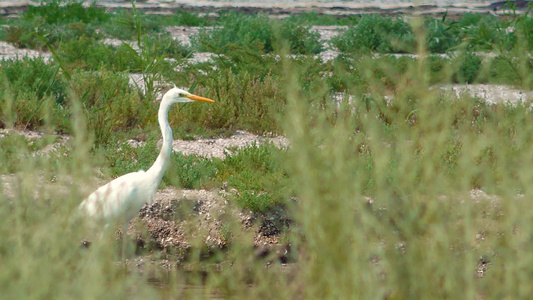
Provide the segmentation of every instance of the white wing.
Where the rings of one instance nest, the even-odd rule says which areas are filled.
[[[151,195],[142,189],[146,186],[143,184],[145,171],[138,172],[130,173],[119,177],[99,188],[90,195],[80,204],[79,209],[89,217],[96,219],[104,219],[108,221],[112,219],[122,218],[127,222],[136,215],[144,203],[150,200]]]

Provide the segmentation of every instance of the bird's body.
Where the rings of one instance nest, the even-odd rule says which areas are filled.
[[[141,208],[143,204],[152,200],[155,195],[159,182],[152,181],[143,179],[147,177],[147,172],[142,170],[140,171],[126,174],[119,177],[99,188],[83,201],[79,208],[88,216],[93,219],[115,220],[119,221],[121,219],[126,222],[133,218]]]
[[[176,103],[197,101],[214,102],[213,100],[193,95],[183,90],[177,88],[173,88],[164,95],[158,112],[158,119],[163,138],[163,143],[161,151],[154,164],[146,171],[141,171],[129,173],[121,176],[102,186],[92,193],[80,204],[79,208],[82,213],[89,218],[95,220],[102,220],[108,224],[113,221],[118,223],[127,224],[139,211],[144,204],[152,201],[157,191],[157,189],[168,166],[172,149],[172,132],[168,120],[168,113],[171,106]]]

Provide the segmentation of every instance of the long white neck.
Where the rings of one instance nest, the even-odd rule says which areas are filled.
[[[156,182],[158,186],[161,181],[164,174],[168,166],[172,149],[172,139],[173,141],[172,131],[168,121],[168,113],[172,103],[166,99],[164,97],[159,107],[158,116],[158,120],[162,135],[163,139],[163,142],[161,150],[154,164],[150,168],[147,172]]]

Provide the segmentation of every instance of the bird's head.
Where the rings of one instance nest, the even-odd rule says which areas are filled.
[[[195,101],[209,102],[212,103],[216,101],[203,97],[192,94],[184,90],[175,87],[171,89],[163,96],[163,101],[169,101],[172,103],[183,103]]]

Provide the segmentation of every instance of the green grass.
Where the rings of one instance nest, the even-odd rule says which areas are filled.
[[[72,83],[70,90],[73,97],[77,97],[87,121],[87,130],[94,136],[96,145],[107,144],[114,132],[154,122],[156,111],[156,106],[140,98],[137,92],[132,90],[130,86],[128,77],[123,74],[102,71],[100,72],[86,72],[74,73]]]
[[[531,103],[489,105],[480,99],[450,96],[431,88],[435,85],[455,83],[492,83],[532,89],[530,16],[500,18],[469,14],[457,19],[421,19],[408,22],[398,18],[371,16],[338,19],[310,13],[280,21],[261,15],[222,13],[219,21],[185,13],[159,18],[137,12],[105,12],[95,7],[80,10],[76,3],[63,9],[55,1],[27,13],[19,20],[1,20],[21,31],[0,33],[18,46],[54,49],[53,60],[29,59],[0,61],[0,127],[67,133],[71,138],[61,148],[44,156],[35,154],[58,139],[52,135],[36,142],[11,133],[0,140],[0,292],[4,298],[206,298],[215,294],[225,298],[308,299],[473,299],[531,299],[532,196],[533,122]],[[176,83],[217,102],[210,105],[177,105],[169,117],[176,138],[218,137],[231,134],[236,130],[287,135],[291,147],[282,150],[269,143],[234,150],[225,160],[173,153],[161,186],[192,189],[227,189],[227,208],[246,209],[267,221],[276,209],[287,209],[291,222],[281,241],[291,244],[293,264],[282,269],[276,260],[265,269],[266,261],[257,257],[249,231],[242,230],[242,220],[219,219],[228,249],[210,249],[212,255],[205,259],[205,240],[193,241],[187,262],[165,273],[147,268],[140,275],[134,271],[136,262],[127,267],[116,265],[116,241],[111,237],[95,242],[89,251],[78,246],[88,229],[71,217],[95,177],[110,178],[149,167],[158,155],[159,129],[156,120],[156,81]],[[353,26],[334,42],[346,48],[338,59],[325,63],[312,57],[320,50],[308,26],[315,24],[344,24]],[[161,31],[163,25],[222,24],[226,27],[200,33],[194,47],[182,48]],[[125,45],[115,48],[101,44],[101,37],[117,25],[119,36],[140,42],[139,53]],[[213,62],[194,65],[183,62],[183,58],[207,46],[219,47]],[[147,95],[129,85],[128,72],[143,72],[150,90]],[[141,259],[160,262],[177,260],[173,253],[150,249]],[[448,53],[448,57],[421,55],[417,58],[366,54],[397,52]],[[42,24],[41,38],[27,34],[32,24]],[[146,142],[136,149],[124,142],[132,137]],[[484,58],[472,51],[497,51],[495,58]],[[482,265],[489,266],[482,278],[476,278]],[[336,92],[346,92],[345,98],[333,100]],[[178,59],[177,64],[166,62],[164,58]],[[172,69],[181,62],[181,72]]]
[[[82,2],[76,1],[69,1],[69,2],[57,0],[52,0],[48,1],[42,1],[41,5],[36,6],[30,5],[22,17],[28,20],[32,20],[38,18],[42,18],[47,24],[64,24],[80,22],[84,23],[99,22],[103,22],[108,21],[109,17],[106,13],[104,8],[100,8],[95,5],[91,5],[87,7],[84,7]]]
[[[254,145],[243,149],[221,161],[217,165],[217,175],[216,180],[219,182],[227,182],[229,188],[236,188],[238,191],[233,200],[241,207],[247,208],[254,212],[264,212],[277,205],[286,205],[289,197],[291,196],[288,179],[288,169],[282,164],[287,151],[278,149],[275,145],[271,144],[259,145]]]
[[[475,14],[467,14],[454,21],[447,19],[445,15],[442,19],[430,18],[423,19],[423,25],[421,29],[424,33],[426,38],[417,40],[424,43],[430,53],[443,53],[460,49],[471,51],[480,51],[484,52],[495,51],[500,52],[515,51],[524,47],[531,50],[531,18],[527,15],[516,17],[510,20],[491,16]],[[359,21],[356,26],[348,28],[342,35],[331,39],[330,44],[345,53],[416,53],[417,42],[414,37],[415,33],[410,25],[417,25],[400,17],[384,17],[377,15],[364,15]]]
[[[111,22],[107,22],[102,26],[107,35],[116,38],[124,40],[136,40],[139,30],[153,34],[158,33],[162,31],[162,24],[158,23],[157,18],[152,18],[145,14],[136,10],[128,11],[122,10],[113,15]]]

